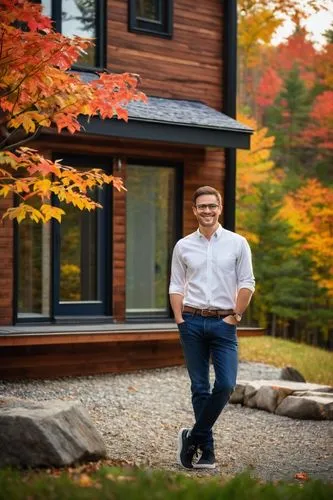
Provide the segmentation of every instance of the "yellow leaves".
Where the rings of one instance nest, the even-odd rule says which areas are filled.
[[[49,198],[50,194],[50,191],[52,184],[51,180],[45,178],[43,179],[35,182],[33,186],[33,190],[35,191],[39,191],[43,197],[45,197]]]
[[[8,123],[9,128],[18,128],[21,126],[23,127],[26,133],[31,133],[35,132],[37,126],[50,126],[50,120],[46,117],[36,111],[27,112],[14,116]]]
[[[238,115],[237,117],[239,121],[251,127],[254,131],[251,140],[251,150],[239,150],[237,154],[237,184],[241,193],[248,194],[254,193],[256,189],[256,184],[264,181],[271,177],[271,172],[274,166],[274,162],[271,159],[271,151],[274,144],[274,137],[266,135],[268,131],[267,128],[263,128],[259,129],[255,120],[244,115]]]
[[[55,218],[59,222],[61,222],[61,216],[66,213],[60,208],[45,204],[41,206],[39,210],[23,202],[18,206],[13,208],[9,208],[3,216],[3,220],[7,217],[11,220],[15,220],[20,224],[24,219],[29,218],[37,223],[40,222],[44,223],[48,222],[51,218]]]
[[[11,191],[11,186],[7,184],[3,185],[0,184],[0,197],[2,197],[6,198],[6,197]]]
[[[317,179],[309,179],[304,185],[295,192],[287,195],[284,200],[284,205],[279,214],[281,218],[288,221],[292,228],[291,235],[297,243],[297,251],[301,252],[305,250],[309,251],[311,258],[315,265],[315,269],[313,278],[328,290],[329,295],[333,297],[333,190],[320,184]]]
[[[5,152],[0,154],[0,163],[13,165],[15,171],[13,175],[4,167],[0,169],[0,196],[5,197],[10,193],[18,195],[22,203],[17,207],[11,208],[4,214],[3,218],[16,219],[19,223],[27,217],[37,222],[47,222],[53,218],[60,222],[62,217],[66,213],[61,209],[44,203],[45,199],[49,200],[52,194],[56,195],[60,201],[70,204],[81,210],[94,210],[98,208],[102,208],[101,204],[94,200],[96,189],[101,189],[104,185],[113,183],[117,190],[126,190],[121,178],[106,174],[102,169],[93,168],[89,170],[62,165],[59,161],[53,162],[42,157],[36,150],[25,147],[19,149],[16,154]],[[37,207],[39,201],[42,206]]]
[[[61,222],[61,216],[66,214],[65,213],[61,208],[53,206],[47,204],[43,204],[40,209],[41,213],[43,214],[44,218],[43,222],[48,222],[51,218],[55,218],[58,222]]]
[[[273,11],[263,6],[257,6],[257,7],[243,12],[243,15],[239,16],[238,33],[238,42],[240,49],[246,60],[248,67],[252,66],[257,63],[257,59],[259,55],[257,49],[259,44],[269,44],[273,36],[277,29],[283,22],[281,18],[279,19]]]

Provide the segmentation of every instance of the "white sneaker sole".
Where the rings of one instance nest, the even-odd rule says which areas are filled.
[[[181,428],[178,434],[178,440],[177,457],[177,463],[183,467],[184,467],[181,461],[180,457],[183,443],[182,440],[182,435],[184,430],[191,430],[188,428]]]
[[[216,468],[216,464],[215,463],[213,464],[193,464],[193,468],[198,469],[214,469]]]

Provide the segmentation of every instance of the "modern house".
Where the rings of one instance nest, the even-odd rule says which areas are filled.
[[[182,363],[177,330],[172,318],[168,297],[168,287],[171,252],[176,241],[196,227],[191,208],[191,195],[199,185],[212,185],[224,194],[224,227],[233,230],[235,217],[235,170],[236,148],[250,148],[251,130],[234,119],[236,109],[236,47],[237,15],[236,0],[206,0],[202,2],[179,0],[41,0],[48,14],[54,19],[56,29],[68,35],[94,36],[96,44],[74,69],[81,72],[82,79],[92,79],[95,70],[107,67],[111,72],[137,72],[142,78],[141,88],[149,97],[148,103],[134,103],[129,106],[129,122],[94,119],[85,125],[84,131],[73,136],[65,133],[59,135],[49,130],[40,136],[35,145],[46,157],[63,159],[63,163],[82,168],[101,167],[123,178],[128,192],[119,192],[110,187],[92,193],[105,207],[93,213],[83,213],[66,205],[63,222],[44,225],[26,222],[19,225],[6,222],[0,226],[1,267],[0,272],[0,378],[54,376],[112,372]],[[0,198],[0,215],[15,201]],[[239,334],[254,334],[253,329],[242,327]]]

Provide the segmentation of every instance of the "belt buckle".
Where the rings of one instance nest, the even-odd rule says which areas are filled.
[[[201,316],[206,317],[208,317],[210,313],[210,311],[206,309],[201,309]]]

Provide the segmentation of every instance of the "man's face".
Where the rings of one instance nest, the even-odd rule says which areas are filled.
[[[198,222],[199,226],[206,228],[214,227],[218,222],[219,217],[222,211],[222,207],[219,202],[216,196],[212,194],[207,195],[203,195],[199,196],[196,200],[195,206],[193,206],[193,212]]]

